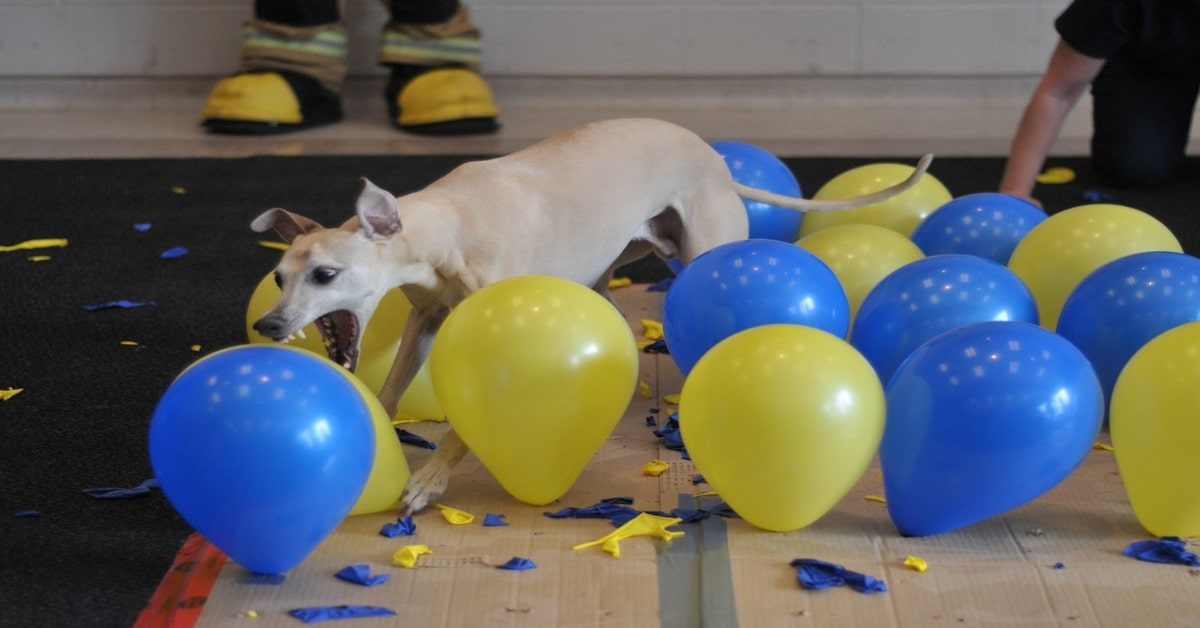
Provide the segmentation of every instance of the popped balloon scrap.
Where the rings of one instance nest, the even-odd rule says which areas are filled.
[[[532,559],[518,557],[514,557],[502,565],[497,565],[496,568],[499,569],[514,571],[522,571],[534,569],[538,566],[536,564]]]
[[[337,578],[351,583],[369,587],[374,587],[390,580],[391,574],[385,574],[371,575],[369,566],[364,564],[359,565],[351,565],[339,571],[335,574]]]
[[[90,497],[97,499],[122,499],[145,496],[156,490],[161,488],[156,478],[150,478],[137,486],[130,488],[89,488],[83,489],[83,492]]]
[[[411,515],[400,519],[393,523],[388,523],[383,525],[380,531],[380,535],[390,538],[398,536],[411,536],[415,534],[416,530],[415,524]]]
[[[639,536],[657,536],[666,542],[682,536],[686,533],[679,531],[669,531],[668,527],[681,523],[681,518],[656,516],[646,513],[642,513],[613,532],[597,540],[573,546],[573,550],[579,550],[597,546],[601,546],[603,550],[611,554],[616,558],[620,558],[620,541],[629,538]]]
[[[882,581],[868,575],[849,570],[840,565],[816,559],[795,559],[789,564],[797,570],[797,578],[802,588],[818,590],[833,587],[846,586],[860,593],[869,594],[880,592],[887,592],[886,584]]]
[[[1165,537],[1155,540],[1135,542],[1129,545],[1124,551],[1124,555],[1142,561],[1166,564],[1177,564],[1200,567],[1200,558],[1194,553],[1187,551],[1187,543],[1178,537]]]
[[[411,545],[406,546],[395,552],[392,558],[393,565],[411,569],[415,568],[418,558],[423,555],[433,554],[428,546],[424,545]]]
[[[342,605],[342,606],[309,607],[290,610],[288,614],[307,624],[313,624],[331,620],[369,617],[392,616],[396,615],[396,611],[382,607]]]

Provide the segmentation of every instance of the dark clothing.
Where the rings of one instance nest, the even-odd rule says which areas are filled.
[[[1093,115],[1092,161],[1096,171],[1116,185],[1158,185],[1172,178],[1182,166],[1200,84],[1200,3],[1193,0],[1075,0],[1054,22],[1063,41],[1082,54],[1107,61],[1092,85]]]

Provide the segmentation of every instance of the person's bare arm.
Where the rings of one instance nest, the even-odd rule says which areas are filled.
[[[1060,40],[1052,55],[1046,72],[1026,107],[1013,140],[1008,160],[999,191],[1035,202],[1032,195],[1037,176],[1068,115],[1103,66],[1104,60],[1086,56]]]

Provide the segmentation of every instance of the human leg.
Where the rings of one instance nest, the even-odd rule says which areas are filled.
[[[1149,68],[1129,55],[1119,53],[1106,63],[1092,85],[1094,131],[1091,144],[1093,166],[1104,179],[1115,185],[1126,186],[1154,186],[1167,182],[1177,174],[1183,163],[1198,92],[1200,79],[1166,75]]]
[[[347,41],[341,14],[340,0],[255,0],[255,19],[245,25],[239,67],[236,73],[219,81],[211,92],[202,113],[204,126],[214,132],[258,134],[281,133],[339,121],[343,116],[340,93],[346,70]]]
[[[391,13],[391,20],[384,30],[379,56],[380,63],[391,67],[391,74],[384,94],[393,124],[406,131],[423,134],[444,135],[489,133],[498,129],[497,117],[499,113],[491,90],[479,74],[481,55],[481,32],[471,21],[469,9],[457,0],[384,0]]]

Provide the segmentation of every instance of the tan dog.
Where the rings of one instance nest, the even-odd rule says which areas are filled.
[[[292,245],[275,268],[282,295],[278,304],[253,325],[261,335],[283,341],[314,320],[326,340],[331,358],[352,370],[356,366],[361,331],[388,290],[399,287],[414,305],[403,331],[399,351],[378,397],[391,413],[429,353],[438,328],[453,307],[478,289],[504,279],[524,275],[555,275],[589,286],[607,297],[610,270],[654,252],[665,258],[678,257],[685,263],[716,246],[748,238],[748,217],[742,198],[801,211],[849,209],[882,201],[912,187],[926,171],[932,157],[924,156],[909,180],[877,193],[846,200],[818,201],[786,197],[736,184],[722,157],[701,138],[677,125],[651,119],[623,119],[598,122],[562,132],[521,151],[500,158],[464,164],[423,190],[397,198],[366,180],[352,219],[332,230],[281,209],[270,209],[251,223],[259,233],[273,228]],[[412,476],[402,500],[402,515],[421,510],[446,489],[451,469],[468,450],[452,429],[440,442],[430,462]]]

